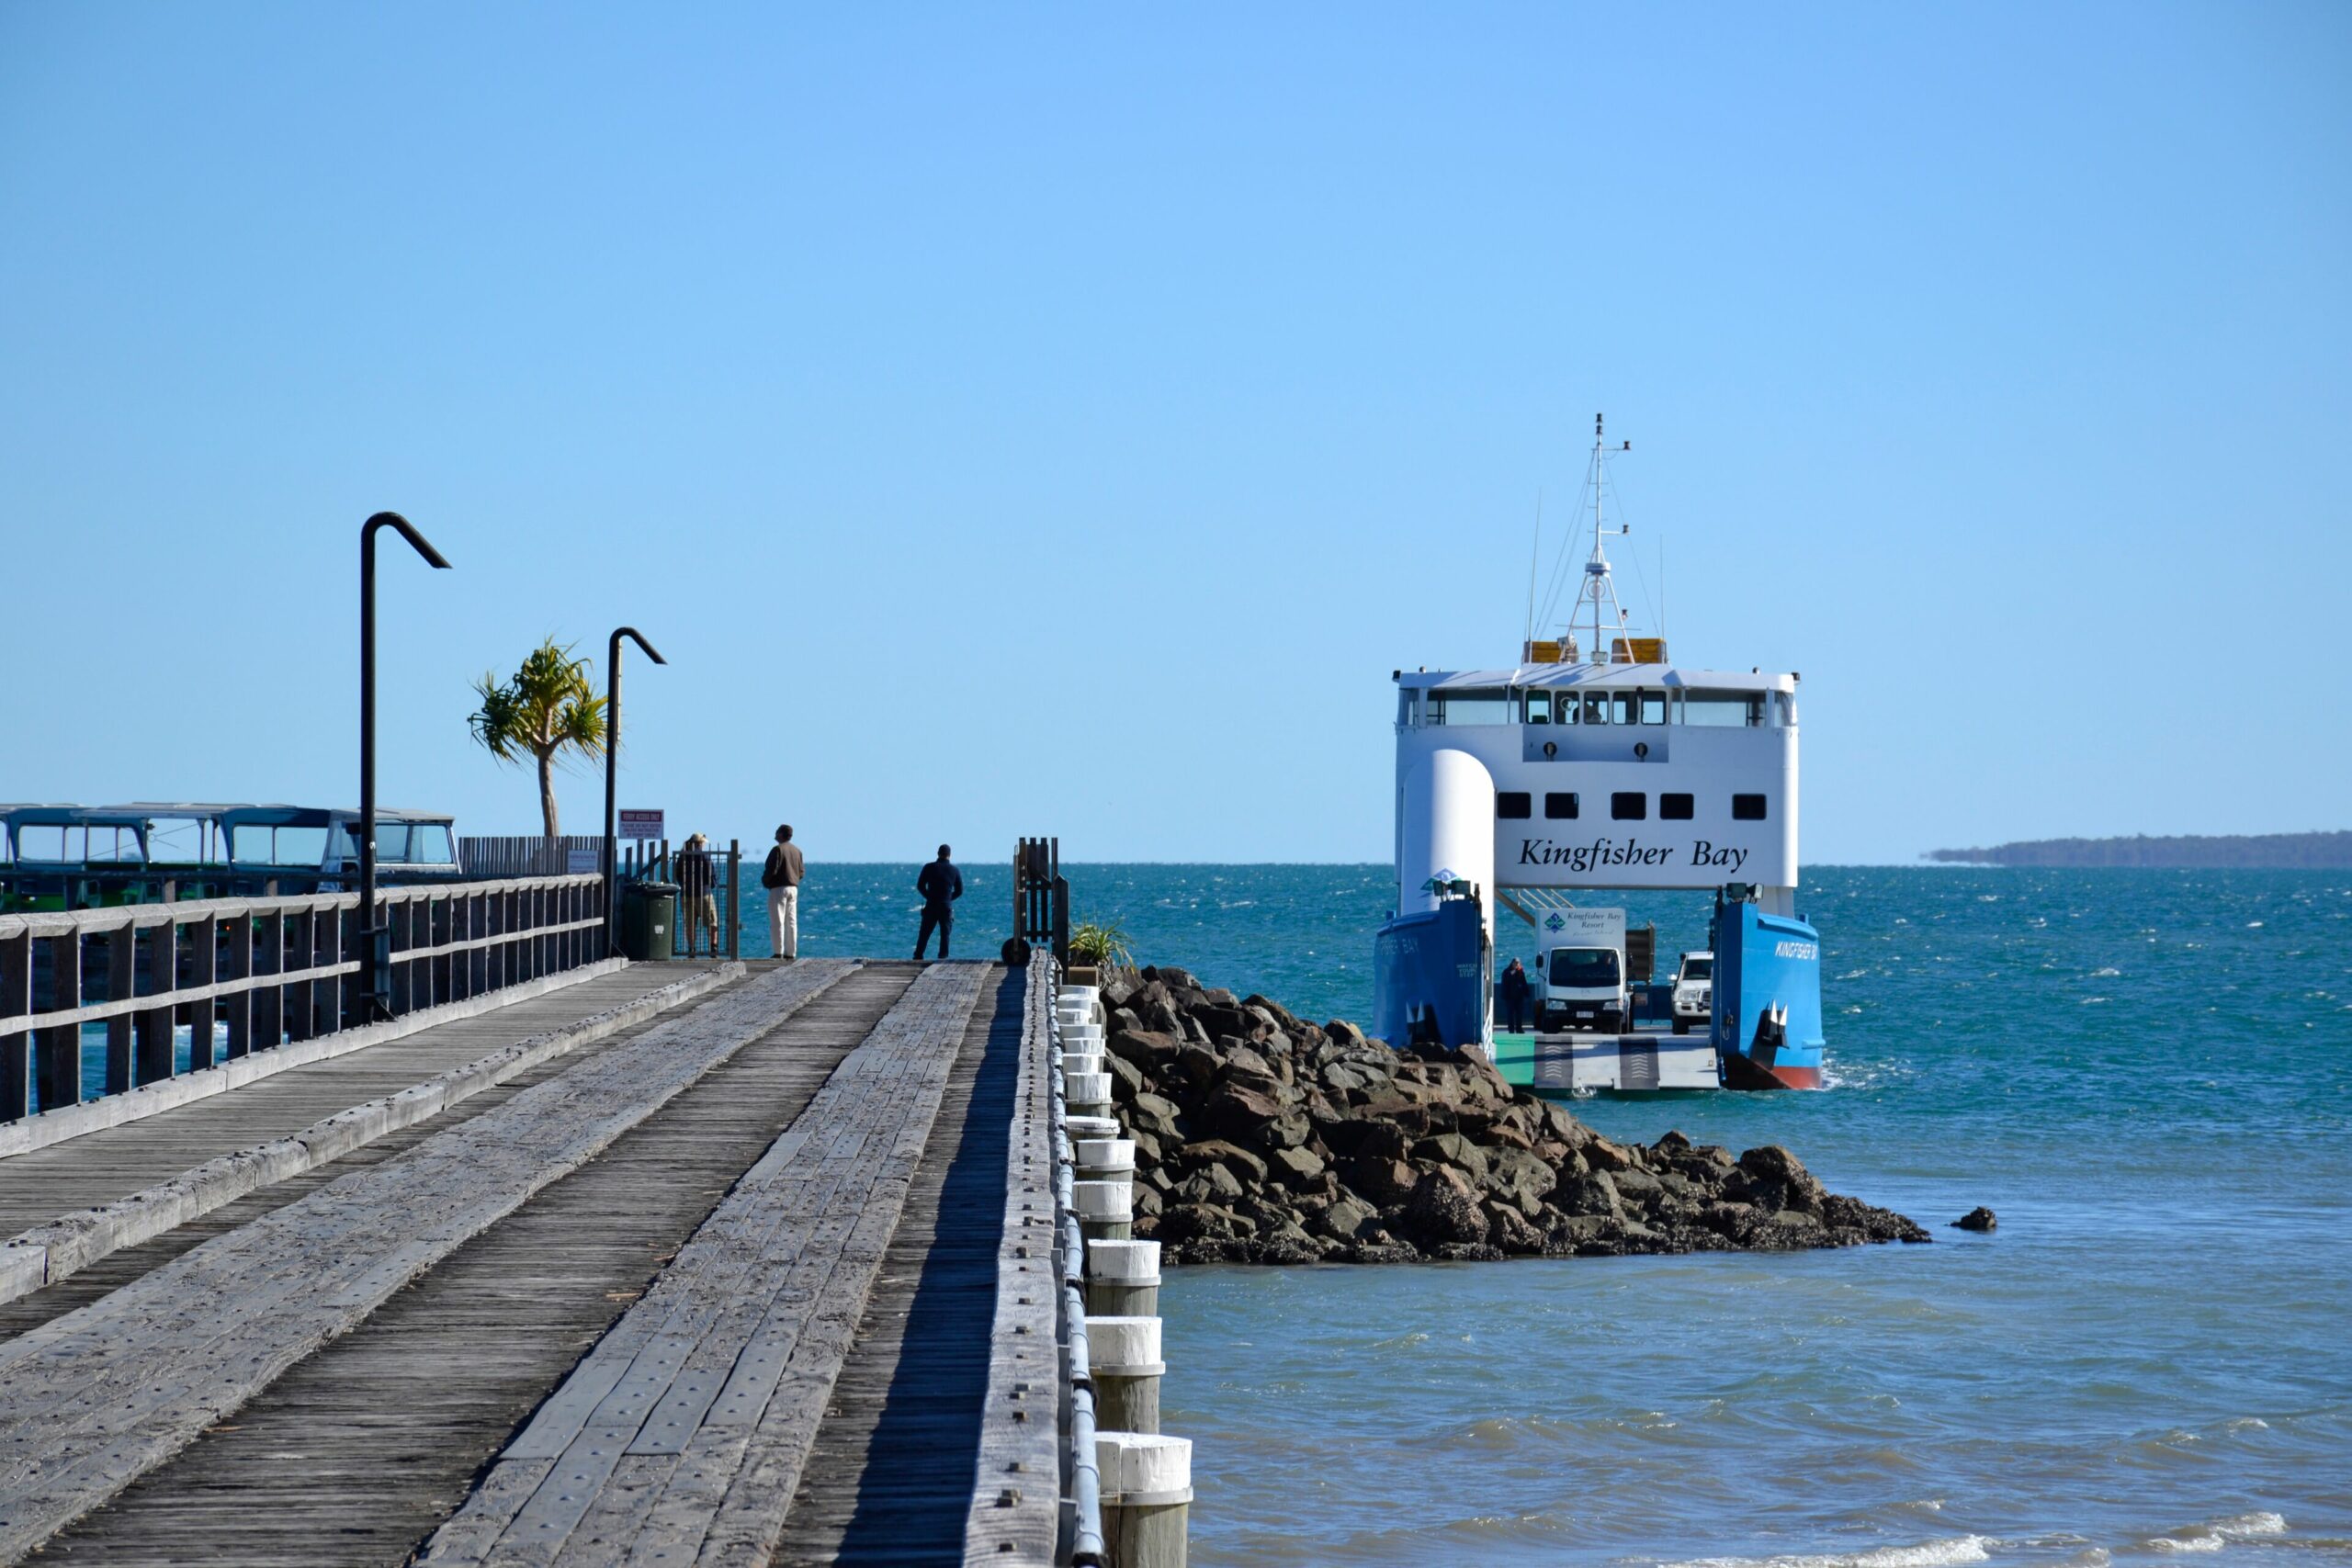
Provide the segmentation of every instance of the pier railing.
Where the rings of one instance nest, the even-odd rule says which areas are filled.
[[[80,1105],[93,1087],[107,1097],[170,1080],[181,1073],[181,1030],[186,1030],[187,1073],[377,1021],[366,1016],[356,893],[125,906],[101,909],[0,915],[0,1124]],[[395,1018],[605,960],[602,881],[590,874],[388,888],[378,895],[390,938],[390,1010]],[[85,1027],[104,1026],[97,1083],[85,1084]]]

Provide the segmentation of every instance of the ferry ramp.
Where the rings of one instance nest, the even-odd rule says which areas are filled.
[[[54,1265],[0,1307],[0,1562],[291,1564],[961,1562],[984,1517],[990,1562],[1057,1560],[1054,1430],[1009,1427],[1005,1388],[1008,1227],[1044,1145],[1031,970],[809,958],[790,964],[635,965],[0,1161],[0,1223]],[[989,1517],[982,1454],[1024,1453],[1037,1483]]]

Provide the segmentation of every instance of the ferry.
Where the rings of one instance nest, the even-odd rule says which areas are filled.
[[[339,892],[356,886],[358,812],[355,809],[283,805],[140,802],[108,807],[57,803],[0,805],[0,912],[77,909],[177,899]],[[446,813],[379,808],[376,834],[379,877],[386,885],[462,878],[453,818]]]
[[[1563,636],[1523,642],[1518,665],[1463,671],[1396,671],[1396,909],[1376,934],[1374,1033],[1394,1044],[1483,1051],[1513,1080],[1550,1094],[1671,1089],[1814,1089],[1823,1082],[1819,933],[1798,911],[1798,673],[1694,669],[1670,661],[1664,637],[1634,636],[1615,589],[1602,508],[1609,457],[1598,416],[1589,483],[1593,543]],[[1690,1017],[1675,1026],[1671,980],[1654,982],[1655,933],[1623,931],[1612,983],[1605,963],[1584,964],[1573,977],[1623,1000],[1579,1015],[1590,1027],[1553,1028],[1540,1007],[1532,1032],[1497,1035],[1498,920],[1522,919],[1532,931],[1508,939],[1546,953],[1614,890],[1687,890],[1708,898],[1712,983],[1703,1034]]]

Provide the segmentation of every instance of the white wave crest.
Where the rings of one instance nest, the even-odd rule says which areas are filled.
[[[1946,1568],[1950,1565],[1988,1562],[1991,1539],[1969,1535],[1906,1546],[1886,1546],[1849,1553],[1790,1554],[1758,1558],[1723,1557],[1697,1559],[1661,1564],[1659,1568]]]
[[[2216,1519],[2182,1529],[2171,1534],[2151,1538],[2143,1543],[2149,1550],[2167,1553],[2196,1553],[2220,1551],[2230,1541],[2252,1540],[2283,1534],[2288,1528],[2283,1517],[2274,1512],[2259,1511]]]

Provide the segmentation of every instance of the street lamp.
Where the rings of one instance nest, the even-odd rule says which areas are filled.
[[[368,954],[368,989],[358,1010],[367,1022],[390,1019],[390,969],[389,931],[378,922],[376,900],[375,633],[375,538],[379,528],[393,526],[432,568],[448,570],[450,563],[403,516],[383,511],[366,520],[361,532],[360,682],[360,935],[363,951]]]
[[[624,637],[635,641],[657,665],[666,665],[666,660],[632,626],[616,628],[609,638],[607,671],[608,676],[605,825],[602,856],[607,958],[617,951],[617,885],[616,792],[616,759],[621,739],[621,644]]]

